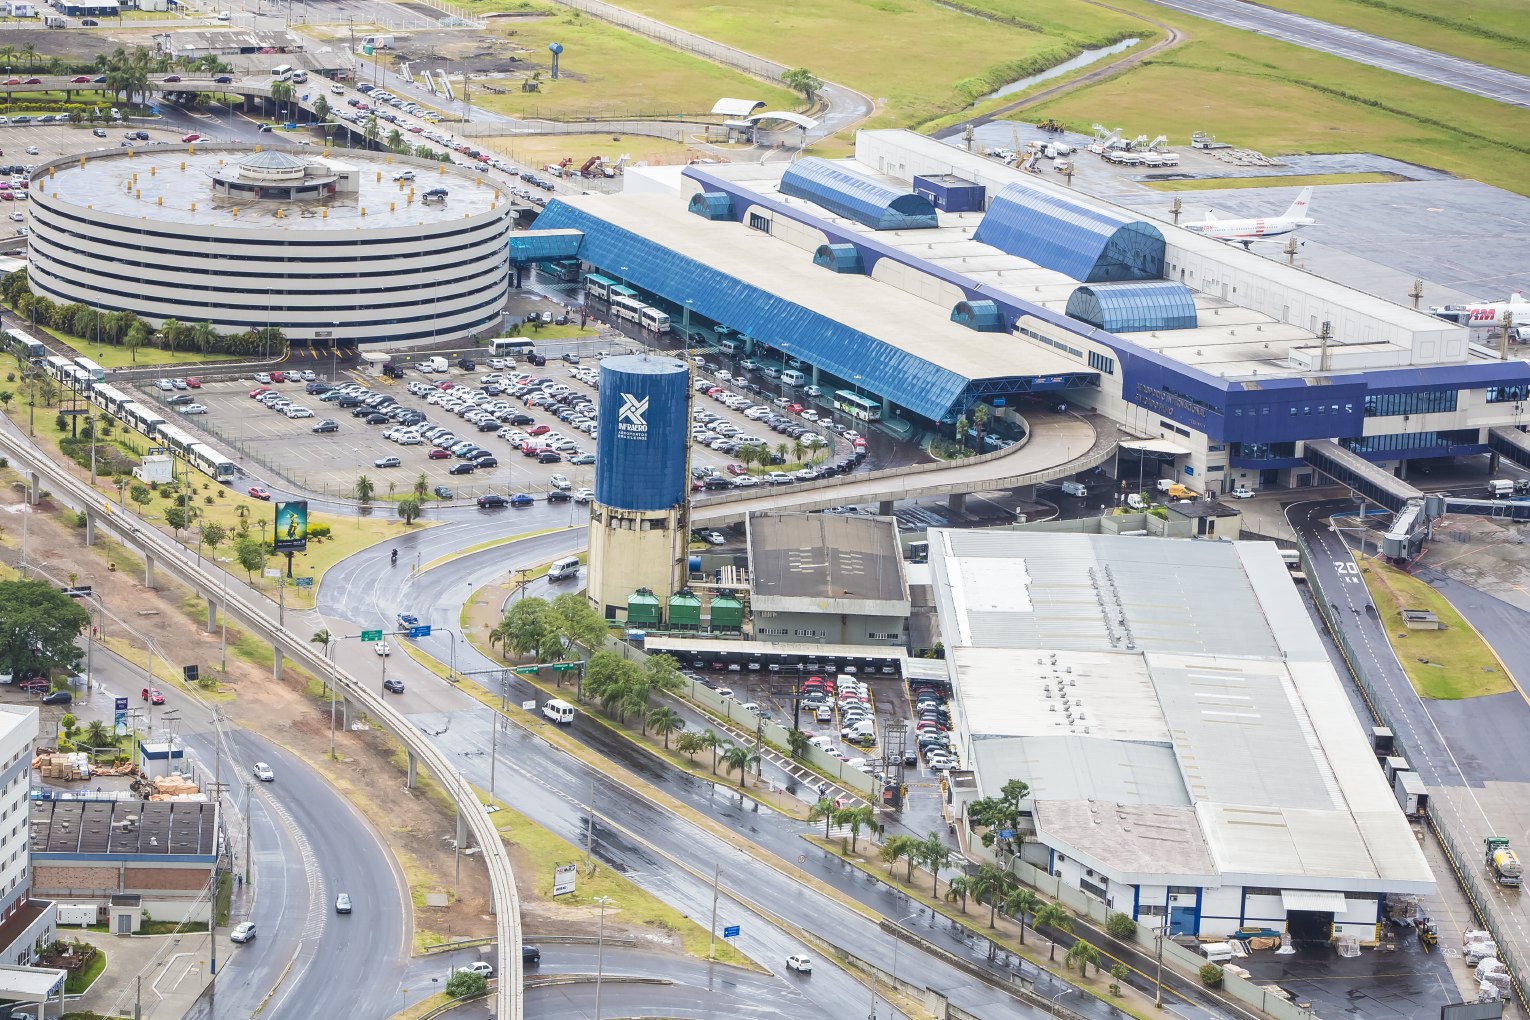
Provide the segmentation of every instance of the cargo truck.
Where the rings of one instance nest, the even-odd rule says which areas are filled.
[[[1515,490],[1515,486],[1513,480],[1499,479],[1489,480],[1488,487],[1490,495],[1494,498],[1503,498],[1514,494]]]
[[[1490,836],[1485,839],[1485,864],[1500,886],[1521,886],[1522,874],[1522,867],[1515,852],[1511,848],[1507,837]]]

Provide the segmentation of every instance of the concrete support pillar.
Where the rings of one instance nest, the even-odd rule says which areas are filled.
[[[893,416],[893,408],[890,400],[884,397],[881,403],[881,416],[883,420],[890,420]]]
[[[273,679],[278,682],[282,680],[283,674],[283,670],[284,650],[280,644],[273,644]]]
[[[1501,454],[1495,451],[1491,451],[1489,455],[1488,470],[1489,477],[1495,474],[1500,470],[1501,460]]]
[[[952,513],[959,514],[966,514],[966,509],[967,493],[956,492],[949,494],[947,502],[948,508]]]
[[[36,506],[40,501],[40,489],[42,484],[42,480],[40,474],[34,471],[28,471],[27,475],[29,491],[28,496],[28,504]]]
[[[879,516],[892,516],[894,511],[894,500],[884,500],[879,503],[878,512]]]
[[[216,631],[217,618],[219,609],[218,603],[210,596],[205,599],[207,606],[207,613],[206,632],[211,633]]]
[[[407,770],[406,787],[413,790],[417,784],[417,760],[415,756],[412,752],[407,752]]]
[[[818,365],[811,365],[811,384],[815,385],[819,385],[820,381],[820,370]]]
[[[152,589],[154,586],[154,559],[151,553],[146,551],[144,555],[145,563],[145,586]]]
[[[85,543],[87,547],[95,545],[95,534],[96,518],[94,513],[86,510]]]
[[[458,847],[466,847],[468,843],[469,837],[468,825],[465,814],[459,809],[456,813],[456,842]]]

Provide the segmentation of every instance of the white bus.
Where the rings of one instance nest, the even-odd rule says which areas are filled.
[[[586,295],[590,298],[603,301],[609,300],[612,288],[618,285],[616,281],[597,274],[589,274],[585,280]]]
[[[74,359],[75,365],[88,374],[93,381],[98,383],[104,380],[105,374],[104,369],[89,359],[82,357],[78,357]]]
[[[645,306],[639,309],[639,323],[645,329],[661,334],[670,332],[671,322],[668,314],[650,306]]]
[[[835,392],[835,404],[837,409],[851,416],[863,421],[878,421],[881,417],[881,404],[852,391],[840,390]]]
[[[635,297],[621,296],[613,296],[611,300],[612,315],[635,322],[639,322],[642,311],[648,307]]]
[[[271,76],[273,80],[286,81],[290,79],[294,70],[292,66],[283,64],[275,67],[271,69]]]
[[[236,468],[231,458],[205,443],[197,442],[191,445],[187,459],[198,469],[221,482],[230,482],[235,478]]]
[[[491,353],[496,356],[508,356],[523,357],[531,353],[534,349],[534,342],[530,339],[522,337],[504,337],[491,340]]]

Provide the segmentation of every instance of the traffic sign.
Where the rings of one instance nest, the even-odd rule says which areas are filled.
[[[521,709],[533,713],[537,707],[537,703],[534,699],[521,702]]]
[[[535,665],[525,666],[515,668],[515,672],[522,675],[534,675],[539,671],[539,666]]]
[[[431,632],[431,625],[417,625],[409,628],[407,634],[409,638],[413,639],[430,636]]]
[[[379,628],[378,630],[365,630],[361,632],[360,639],[365,642],[373,642],[382,640],[382,632]]]
[[[277,578],[281,576],[282,570],[275,568],[269,568],[264,571],[264,576],[272,578]]]
[[[741,925],[731,925],[724,927],[722,934],[724,938],[735,938],[740,936],[741,932]]]
[[[578,668],[578,663],[560,663],[550,666],[551,670],[555,672],[563,672],[572,671]]]
[[[299,577],[295,578],[295,586],[299,588],[312,588],[314,579],[311,577]]]
[[[1012,829],[1005,828],[1007,829],[1001,829],[998,834],[999,838],[1008,840],[1009,839],[1013,839],[1015,835],[1015,831]]]

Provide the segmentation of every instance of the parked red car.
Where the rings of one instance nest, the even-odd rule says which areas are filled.
[[[188,388],[196,389],[201,388],[202,385],[200,379],[196,377],[188,377],[186,380]]]
[[[185,135],[181,138],[182,143],[194,143],[200,141],[203,137],[198,133],[193,132]]]
[[[269,491],[259,486],[253,486],[248,489],[248,494],[252,497],[261,500],[270,501],[271,495]]]
[[[249,392],[249,397],[253,399],[272,391],[271,387],[261,386],[253,389]],[[188,387],[190,384],[190,380],[188,380]]]
[[[271,373],[271,378],[274,383],[281,383],[286,381],[286,374],[280,371],[274,371]]]
[[[432,448],[428,454],[428,459],[449,459],[451,455],[447,450],[439,448]]]

